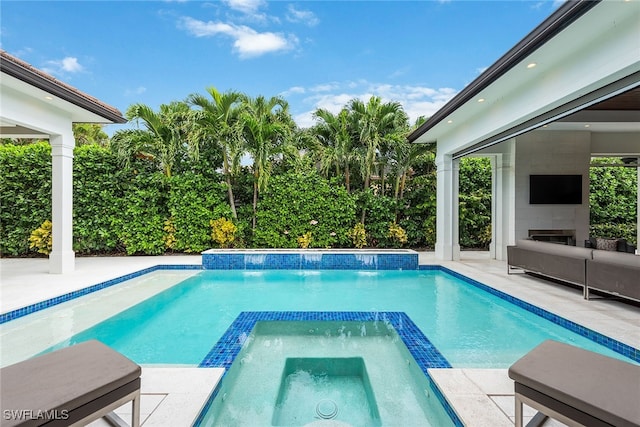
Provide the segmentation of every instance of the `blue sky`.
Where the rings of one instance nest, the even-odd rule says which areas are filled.
[[[196,1],[3,1],[0,6],[1,48],[123,112],[133,103],[144,103],[156,109],[161,104],[184,99],[191,93],[205,93],[205,87],[214,86],[220,91],[237,90],[252,96],[282,95],[289,101],[291,113],[300,126],[312,125],[311,113],[320,106],[336,112],[353,98],[367,99],[372,95],[401,103],[413,122],[419,115],[429,116],[532,30],[558,7],[558,1],[280,1],[246,0]],[[109,133],[118,128],[111,125]]]

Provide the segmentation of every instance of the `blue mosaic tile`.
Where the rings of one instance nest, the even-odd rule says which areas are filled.
[[[244,255],[240,254],[202,254],[202,264],[205,269],[245,269],[245,259]]]
[[[200,368],[215,367],[224,367],[226,373],[241,350],[245,340],[251,333],[258,321],[354,321],[369,322],[378,321],[390,324],[396,331],[422,371],[430,380],[432,390],[453,422],[457,426],[463,426],[463,424],[449,403],[431,379],[428,373],[428,368],[451,368],[451,365],[408,316],[402,312],[241,312],[224,334],[199,365]],[[222,385],[222,378],[193,425],[198,427],[203,420],[206,413],[213,403]]]
[[[267,269],[293,269],[297,270],[300,269],[301,259],[301,255],[297,253],[293,253],[289,254],[267,254],[265,264]],[[247,265],[247,269],[249,268]]]
[[[202,260],[205,269],[254,269],[258,270],[269,269],[316,269],[339,270],[415,270],[419,268],[418,261],[418,254],[410,252],[393,254],[387,253],[370,253],[366,252],[358,253],[328,253],[299,251],[295,253],[202,253]]]
[[[378,270],[416,270],[419,266],[418,253],[407,253],[405,254],[382,254],[378,255]]]

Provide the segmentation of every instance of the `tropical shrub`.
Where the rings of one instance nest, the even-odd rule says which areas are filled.
[[[215,220],[211,220],[210,223],[212,229],[211,238],[222,248],[227,248],[232,246],[235,241],[235,235],[238,229],[232,221],[225,218],[220,218]]]
[[[165,248],[171,250],[175,249],[176,239],[175,235],[176,231],[174,222],[173,217],[169,217],[164,221],[164,225],[163,229],[164,233],[163,240],[165,244]]]
[[[367,237],[365,228],[364,224],[358,222],[353,228],[348,231],[348,236],[351,240],[354,247],[361,249],[367,246]]]
[[[0,211],[0,254],[16,256],[29,253],[29,237],[32,231],[40,226],[46,219],[51,218],[51,151],[48,142],[39,142],[34,144],[17,146],[12,144],[0,144]]]
[[[272,176],[269,185],[261,197],[257,211],[257,225],[254,237],[254,247],[294,248],[298,247],[297,237],[311,231],[313,237],[309,246],[321,248],[346,246],[349,242],[347,232],[355,217],[355,204],[353,198],[339,185],[332,185],[314,171],[306,173],[290,172],[276,176]]]
[[[387,236],[390,240],[396,247],[400,247],[404,244],[407,243],[408,239],[406,231],[395,222],[389,224],[389,228]]]
[[[300,248],[305,249],[309,248],[310,245],[313,240],[312,235],[310,231],[305,233],[297,238],[297,241]]]
[[[52,248],[52,224],[50,220],[45,220],[40,227],[39,227],[32,232],[29,238],[30,245],[28,246],[32,249],[36,249],[38,253],[47,255],[51,252]]]

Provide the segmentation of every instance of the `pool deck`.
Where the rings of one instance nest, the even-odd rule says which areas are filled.
[[[487,252],[463,252],[460,261],[438,262],[432,252],[420,252],[420,264],[439,264],[535,305],[634,347],[640,347],[640,306],[609,299],[583,300],[581,290],[521,274],[507,275],[506,262],[490,260]],[[201,264],[201,255],[179,255],[151,257],[80,257],[76,259],[76,271],[65,275],[48,275],[48,260],[40,258],[28,259],[0,259],[0,314],[159,264]],[[143,366],[142,380],[141,419],[144,426],[189,426],[221,377],[221,369],[186,368],[152,366]],[[467,426],[514,426],[514,413],[513,382],[509,379],[506,369],[432,369],[429,373]],[[125,421],[130,404],[117,411]],[[549,421],[544,426],[560,426],[564,424]],[[107,426],[105,421],[97,421],[91,426]],[[525,416],[529,418],[535,414],[525,407]]]

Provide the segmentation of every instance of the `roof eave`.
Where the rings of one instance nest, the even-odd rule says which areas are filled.
[[[531,32],[462,90],[407,137],[409,142],[414,142],[427,132],[469,101],[473,99],[481,92],[522,61],[536,50],[601,1],[602,0],[568,0]]]
[[[86,97],[82,96],[78,93],[52,80],[48,79],[17,63],[9,60],[4,55],[0,63],[0,71],[6,74],[70,103],[99,116],[113,123],[126,123],[127,121],[115,108],[111,109],[105,107]]]

